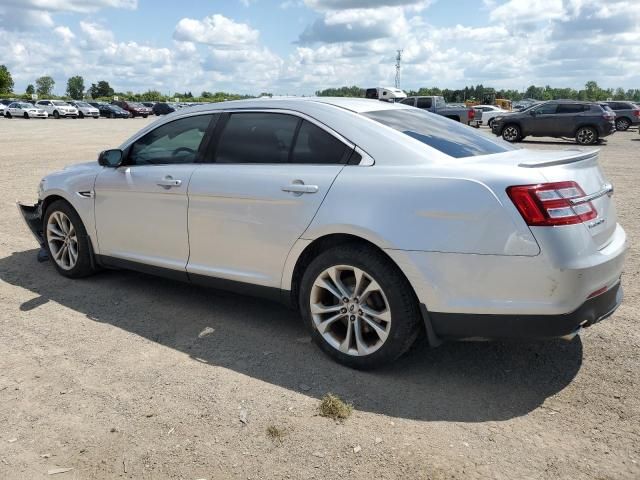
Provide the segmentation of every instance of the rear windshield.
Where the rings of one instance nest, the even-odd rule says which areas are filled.
[[[455,158],[460,158],[500,153],[512,150],[515,147],[495,141],[467,126],[436,114],[417,109],[408,108],[406,109],[394,109],[366,112],[363,115],[403,133],[437,150]]]

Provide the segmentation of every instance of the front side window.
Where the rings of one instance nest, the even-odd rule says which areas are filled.
[[[127,164],[135,165],[178,164],[191,163],[195,162],[200,145],[214,115],[199,115],[176,120],[158,127],[133,143],[130,148]]]
[[[414,105],[414,98],[406,98],[402,100],[401,101],[400,103],[412,106]]]
[[[536,114],[541,115],[551,114],[555,114],[557,110],[557,104],[549,103],[548,104],[544,104],[539,107],[535,110]]]
[[[417,101],[417,108],[421,108],[426,109],[431,108],[432,104],[432,99],[430,98],[418,98]]]
[[[436,114],[417,109],[406,109],[405,108],[366,112],[363,115],[382,124],[399,131],[445,154],[455,158],[460,158],[500,153],[513,150],[512,146],[495,141],[484,135],[479,133],[474,129]]]
[[[232,113],[229,117],[221,134],[215,154],[215,163],[262,163],[272,164],[287,163],[299,121],[297,117],[290,115],[274,113],[250,112],[246,113]]]

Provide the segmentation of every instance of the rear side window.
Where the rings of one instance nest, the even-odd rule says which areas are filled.
[[[417,108],[421,108],[426,109],[431,108],[432,104],[432,99],[430,98],[418,98],[417,101]]]
[[[158,127],[133,143],[130,149],[127,164],[132,165],[182,164],[195,162],[200,145],[214,115],[197,115],[176,120]]]
[[[342,162],[346,146],[341,141],[310,122],[302,121],[296,140],[291,159],[291,163],[304,164],[337,164]]]
[[[455,158],[460,158],[500,153],[515,149],[512,146],[497,142],[469,127],[454,121],[432,113],[417,109],[410,109],[400,108],[386,110],[366,112],[363,115],[382,124],[399,131],[441,152]]]
[[[297,117],[281,114],[254,112],[256,113],[235,113],[231,114],[222,131],[215,154],[215,163],[288,163],[289,155],[299,121]]]
[[[557,113],[560,114],[573,114],[580,113],[584,111],[585,111],[585,106],[581,104],[560,104],[557,109]]]

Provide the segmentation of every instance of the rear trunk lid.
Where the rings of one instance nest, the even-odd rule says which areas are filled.
[[[549,182],[576,181],[585,193],[583,200],[589,200],[597,212],[597,217],[582,224],[588,231],[599,249],[604,248],[610,241],[616,228],[617,218],[615,207],[612,200],[613,188],[604,175],[598,163],[598,150],[586,151],[572,150],[564,151],[527,151],[528,155],[519,162],[518,166],[537,170]]]

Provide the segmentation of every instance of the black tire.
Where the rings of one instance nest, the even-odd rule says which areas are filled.
[[[88,276],[95,273],[94,263],[91,258],[92,252],[89,245],[90,240],[82,221],[76,211],[70,204],[63,200],[55,200],[46,210],[43,220],[43,230],[45,238],[45,247],[48,253],[50,259],[56,269],[61,275],[71,278],[80,278]],[[78,258],[74,267],[68,270],[61,268],[54,259],[49,244],[49,232],[47,228],[51,215],[56,212],[62,212],[71,222],[76,232],[77,238]]]
[[[144,120],[145,119],[148,118],[148,115],[143,115]]]
[[[59,119],[60,117],[60,115],[58,111],[56,109],[53,113],[53,115],[55,119]]]
[[[302,277],[299,292],[299,309],[313,339],[325,353],[340,363],[352,368],[366,370],[389,364],[406,352],[415,341],[420,331],[421,319],[418,302],[410,284],[396,265],[373,247],[356,244],[347,244],[334,247],[318,255],[306,269]],[[392,320],[390,324],[387,338],[378,349],[367,355],[351,355],[340,351],[325,340],[315,326],[310,305],[313,286],[316,280],[326,269],[340,265],[346,265],[358,268],[363,271],[377,282],[386,296]],[[350,320],[345,317],[346,323]]]
[[[493,117],[492,120],[491,118],[488,122],[488,126],[491,130],[492,129],[494,121]]]
[[[27,115],[29,114],[25,112],[23,116],[25,119],[30,119],[29,115]]]
[[[622,117],[623,118],[616,119],[616,130],[620,131],[624,131],[628,130],[631,125],[631,123],[629,119]]]
[[[114,112],[112,112],[109,114],[109,118],[114,119],[116,118],[116,116]]]
[[[508,124],[503,127],[501,134],[503,139],[508,142],[513,143],[520,141],[523,137],[522,136],[521,130],[519,126],[515,124]]]
[[[80,111],[79,114],[79,118],[84,119],[84,115],[82,111]]]
[[[576,131],[575,140],[577,144],[584,145],[592,145],[598,143],[598,133],[596,129],[592,127],[581,127]]]
[[[12,117],[11,113],[7,112],[6,112],[5,116],[7,119],[11,119]]]

